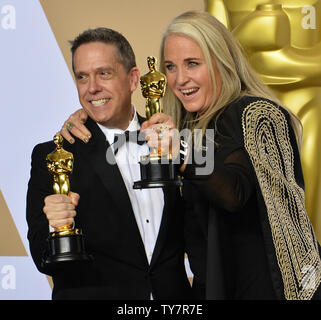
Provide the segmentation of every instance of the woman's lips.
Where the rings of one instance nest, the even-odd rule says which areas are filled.
[[[198,87],[194,87],[194,88],[183,89],[179,89],[179,91],[185,100],[190,100],[194,98],[197,93],[198,93],[199,89]]]

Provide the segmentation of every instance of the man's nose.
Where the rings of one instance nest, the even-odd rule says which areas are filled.
[[[91,78],[89,81],[89,89],[88,87],[89,93],[93,94],[100,91],[101,89],[101,87],[99,83],[95,78]]]

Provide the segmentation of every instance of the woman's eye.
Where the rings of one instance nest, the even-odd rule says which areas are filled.
[[[169,71],[170,71],[174,69],[174,65],[170,64],[165,65],[165,68]]]
[[[189,61],[188,65],[191,67],[197,66],[199,64],[197,62],[193,61]]]

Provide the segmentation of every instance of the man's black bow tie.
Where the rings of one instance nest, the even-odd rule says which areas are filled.
[[[124,133],[116,134],[114,136],[114,140],[113,144],[114,146],[114,155],[116,155],[118,151],[118,150],[124,143],[129,141],[134,142],[140,145],[144,145],[142,144],[146,143],[145,136],[143,133],[138,130],[136,131],[125,131]]]

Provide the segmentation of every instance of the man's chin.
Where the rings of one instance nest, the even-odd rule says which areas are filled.
[[[92,110],[85,109],[85,110],[91,119],[100,124],[103,124],[109,121],[109,118],[106,111]]]

